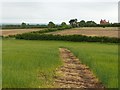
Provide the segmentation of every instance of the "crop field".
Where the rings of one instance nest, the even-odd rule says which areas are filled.
[[[60,47],[65,47],[73,52],[75,56],[79,58],[81,62],[89,66],[90,68],[93,72],[105,86],[105,87],[112,88],[117,88],[118,86],[118,46],[117,44],[105,43],[107,44],[101,43],[96,43],[78,42],[74,42],[54,41],[43,41],[38,40],[40,41],[33,40],[35,41],[29,40],[21,40],[7,39],[3,39],[2,56],[2,84],[3,88],[52,88],[53,86],[54,79],[55,73],[56,68],[57,68],[63,64],[62,60],[60,59],[59,50]]]
[[[54,34],[67,35],[71,35],[75,34],[80,35],[95,36],[102,36],[113,37],[117,37],[118,39],[119,28],[115,27],[105,27],[107,28],[97,27],[98,28],[94,27],[88,27],[90,28],[86,27],[82,27],[84,28],[79,28],[69,29],[62,31],[51,32],[48,34]],[[13,35],[20,34],[28,32],[36,31],[43,30],[42,28],[40,29],[36,29],[32,28],[34,29],[8,29],[0,30],[0,36],[3,35],[4,36]]]
[[[117,37],[118,39],[118,35],[119,29],[116,27],[109,27],[111,28],[107,27],[106,28],[98,27],[97,28],[95,27],[96,28],[92,27],[86,28],[88,27],[84,28],[86,27],[82,28],[78,28],[67,30],[61,31],[51,32],[48,34],[54,34],[67,35],[75,35],[73,34],[81,35],[94,36],[102,36],[113,37]]]
[[[4,35],[3,36],[13,35],[25,33],[35,31],[44,30],[42,28],[40,29],[6,29],[0,30],[1,34],[0,32],[0,36]],[[1,31],[2,31],[2,32],[1,33]]]
[[[0,72],[2,72],[2,39],[0,37]],[[0,73],[0,88],[2,88],[2,73]]]

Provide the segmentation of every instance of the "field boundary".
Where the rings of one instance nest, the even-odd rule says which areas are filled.
[[[78,35],[58,35],[46,34],[32,33],[27,33],[23,34],[19,34],[14,37],[17,39],[32,40],[52,40],[63,41],[67,41],[82,42],[96,42],[111,43],[120,43],[120,38],[116,38],[104,37],[92,36]]]

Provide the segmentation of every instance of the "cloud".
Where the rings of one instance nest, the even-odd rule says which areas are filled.
[[[99,23],[100,19],[106,19],[111,21],[112,22],[117,22],[118,12],[117,7],[118,9],[117,2],[112,2],[113,0],[110,0],[111,2],[76,2],[79,0],[75,0],[75,2],[50,2],[46,2],[44,0],[42,0],[40,1],[42,2],[4,2],[2,4],[2,22],[4,22],[21,23],[22,21],[26,22],[35,23],[49,23],[47,22],[52,21],[56,23],[62,23],[60,22],[64,21],[68,22],[71,18],[78,18],[78,20],[83,20],[81,19],[88,20],[93,20]],[[55,0],[50,0],[53,1]],[[74,0],[69,0],[72,1]],[[95,0],[90,0],[93,1]],[[66,1],[68,0],[64,0]],[[44,1],[43,3],[42,1]]]
[[[0,0],[0,1],[5,2],[118,2],[120,0]]]
[[[120,24],[120,2],[119,0],[118,11],[118,21]]]

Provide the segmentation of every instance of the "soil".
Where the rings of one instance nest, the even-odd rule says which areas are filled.
[[[89,67],[81,63],[80,61],[77,57],[72,54],[70,50],[63,48],[58,49],[60,50],[61,59],[63,60],[63,66],[59,67],[61,68],[56,69],[56,73],[54,85],[56,86],[54,87],[61,88],[100,88],[104,89],[104,87],[100,81],[96,77],[89,68]]]

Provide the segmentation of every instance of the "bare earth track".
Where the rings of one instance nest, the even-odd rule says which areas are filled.
[[[60,50],[60,54],[63,61],[63,63],[64,65],[57,69],[56,72],[57,76],[56,74],[54,85],[58,87],[59,88],[100,88],[104,89],[104,87],[99,81],[93,74],[89,68],[90,67],[88,67],[80,62],[79,59],[74,56],[70,51],[70,50],[63,48],[58,49]]]

